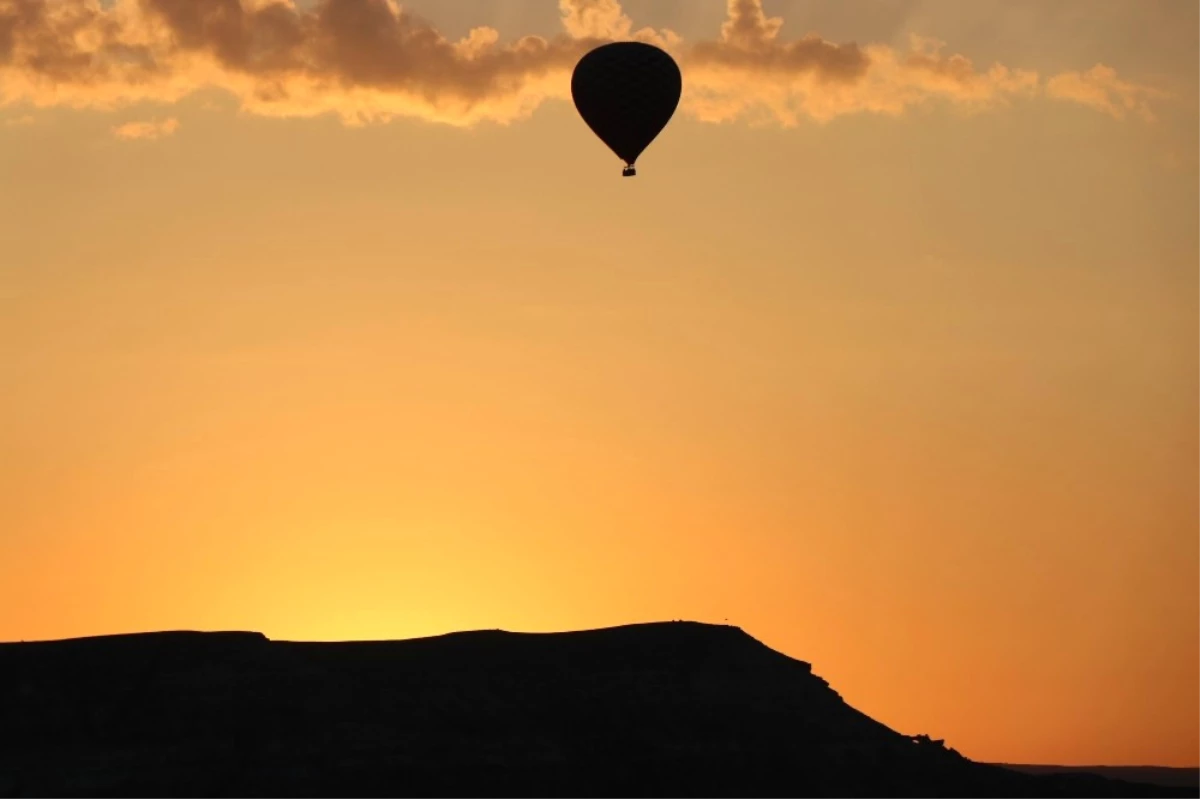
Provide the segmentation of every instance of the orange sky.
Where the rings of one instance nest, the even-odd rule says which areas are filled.
[[[1197,4],[1188,0],[843,0],[699,2],[414,2],[399,10],[378,0],[239,6],[235,0],[0,0],[0,641],[161,629],[249,629],[288,639],[398,638],[474,628],[553,630],[679,618],[736,623],[772,647],[808,661],[852,704],[903,733],[930,733],[975,759],[1025,762],[1196,765],[1200,736],[1197,366]],[[631,181],[565,102],[573,60],[600,40],[633,36],[668,47],[684,67],[685,99]]]

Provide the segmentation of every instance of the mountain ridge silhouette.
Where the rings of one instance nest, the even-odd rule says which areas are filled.
[[[382,795],[579,796],[618,795],[767,796],[1197,796],[1188,788],[1145,785],[1087,774],[1030,774],[969,760],[937,740],[901,734],[850,706],[807,663],[772,649],[737,627],[679,620],[552,633],[480,630],[401,640],[325,642],[274,641],[256,632],[167,631],[0,644],[0,796],[273,796]]]

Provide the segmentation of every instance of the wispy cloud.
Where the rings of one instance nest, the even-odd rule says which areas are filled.
[[[1124,118],[1127,114],[1134,113],[1149,121],[1154,121],[1155,116],[1150,106],[1151,99],[1164,99],[1167,94],[1151,87],[1138,85],[1119,78],[1114,68],[1098,64],[1084,72],[1064,72],[1049,79],[1046,86],[1046,93],[1054,98],[1078,103],[1107,113],[1118,119]]]
[[[790,40],[779,37],[783,20],[765,15],[761,0],[728,0],[727,19],[715,39],[689,42],[669,30],[636,27],[617,0],[559,0],[563,32],[550,38],[528,36],[502,43],[496,30],[480,26],[460,40],[450,40],[429,23],[403,10],[394,0],[321,0],[303,9],[290,0],[29,0],[0,0],[0,104],[24,102],[39,106],[117,108],[148,100],[171,104],[198,90],[216,87],[234,94],[245,112],[274,116],[313,116],[332,112],[351,125],[405,116],[457,125],[489,121],[507,123],[526,117],[545,100],[569,98],[569,72],[581,54],[602,42],[629,38],[656,43],[677,56],[686,75],[682,111],[705,121],[763,120],[785,125],[858,113],[900,115],[913,108],[938,102],[969,110],[997,109],[1017,98],[1048,97],[1078,103],[1121,118],[1130,112],[1151,120],[1150,101],[1163,97],[1157,90],[1120,78],[1105,65],[1043,78],[1034,71],[998,64],[980,67],[965,55],[947,53],[943,44],[915,37],[907,51],[879,44],[834,43],[815,35]]]
[[[112,128],[113,135],[120,139],[127,140],[155,140],[173,135],[178,130],[180,123],[176,118],[170,118],[162,121],[132,121]]]

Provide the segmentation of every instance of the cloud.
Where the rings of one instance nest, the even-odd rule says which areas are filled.
[[[777,37],[784,20],[765,16],[760,0],[729,0],[729,15],[717,41],[698,43],[684,54],[690,88],[687,107],[702,120],[722,122],[756,115],[791,127],[806,118],[824,122],[844,114],[869,112],[896,116],[913,107],[940,100],[974,110],[1002,105],[1017,96],[1032,96],[1040,89],[1037,72],[1011,69],[999,64],[980,72],[965,55],[942,55],[943,43],[914,36],[908,53],[883,45],[834,44],[815,35],[784,42]]]
[[[177,131],[180,125],[179,121],[173,117],[162,121],[133,121],[115,127],[111,130],[115,137],[125,140],[155,140],[171,136]]]
[[[792,125],[855,113],[898,115],[916,107],[942,103],[968,111],[990,109],[1043,93],[1119,116],[1131,111],[1149,119],[1148,101],[1162,95],[1122,79],[1105,66],[1041,79],[1035,72],[1000,65],[978,68],[967,56],[946,53],[940,43],[914,38],[907,52],[879,44],[833,43],[815,35],[789,40],[779,38],[783,20],[765,15],[761,0],[729,0],[726,20],[715,40],[687,42],[670,30],[636,28],[617,0],[559,0],[562,32],[552,37],[528,36],[502,43],[496,30],[481,26],[455,41],[390,0],[318,0],[303,7],[281,0],[0,0],[0,104],[115,109],[146,101],[171,104],[199,90],[217,88],[231,93],[247,113],[284,117],[336,114],[349,125],[406,117],[463,126],[485,121],[507,123],[524,118],[546,100],[569,99],[569,72],[582,53],[607,40],[635,39],[654,43],[675,54],[685,74],[682,112],[713,123],[746,120]]]
[[[1154,121],[1155,117],[1148,100],[1165,98],[1165,93],[1152,88],[1121,80],[1113,68],[1098,64],[1085,72],[1064,72],[1049,79],[1046,86],[1048,96],[1081,104],[1109,114],[1118,119],[1124,119],[1128,113],[1135,113],[1147,121]]]
[[[35,124],[36,120],[34,116],[29,114],[26,114],[21,116],[5,120],[4,124],[8,127],[18,127],[29,126]]]

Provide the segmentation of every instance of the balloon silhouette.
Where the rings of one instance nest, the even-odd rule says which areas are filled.
[[[614,42],[597,47],[583,56],[573,71],[571,86],[573,100],[579,114],[594,133],[626,164],[622,174],[626,177],[636,175],[635,161],[665,127],[677,109],[682,89],[682,78],[678,66],[669,54],[657,47],[639,42]]]

